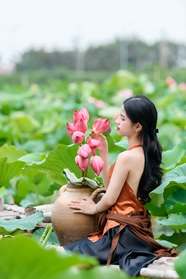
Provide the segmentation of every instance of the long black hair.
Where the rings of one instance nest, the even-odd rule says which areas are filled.
[[[156,126],[157,124],[157,111],[155,105],[146,97],[142,95],[138,95],[130,97],[123,102],[124,108],[128,117],[133,124],[140,123],[142,127],[141,135],[142,139],[142,146],[144,151],[145,159],[145,164],[144,169],[139,185],[137,195],[141,202],[145,203],[150,201],[149,193],[153,190],[160,185],[162,176],[162,170],[161,166],[162,160],[162,148],[160,143],[157,137],[157,133],[158,131]]]

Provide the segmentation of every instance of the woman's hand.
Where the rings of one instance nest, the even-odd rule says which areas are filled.
[[[74,209],[73,212],[76,213],[80,213],[89,215],[93,215],[97,213],[96,209],[96,205],[91,198],[82,198],[84,199],[69,202],[68,206],[70,207],[68,208]]]
[[[95,139],[101,142],[102,146],[101,151],[103,149],[107,149],[108,147],[108,145],[106,137],[102,134],[97,134],[92,130],[89,135],[92,139]]]

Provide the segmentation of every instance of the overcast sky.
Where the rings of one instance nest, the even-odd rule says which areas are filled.
[[[55,49],[62,50],[72,48],[78,44],[81,50],[91,45],[97,45],[113,41],[117,38],[123,38],[135,35],[144,40],[152,42],[161,38],[166,38],[170,40],[186,43],[186,0],[89,0],[0,0],[0,64],[4,63],[31,48],[37,49],[42,48],[49,50]]]

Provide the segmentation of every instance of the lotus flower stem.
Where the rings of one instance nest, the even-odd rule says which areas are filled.
[[[48,240],[52,231],[52,227],[48,226],[47,226],[44,231],[39,240],[39,244],[43,247],[45,247]]]

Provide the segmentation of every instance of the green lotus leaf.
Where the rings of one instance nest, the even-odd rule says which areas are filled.
[[[75,158],[77,154],[77,145],[72,145],[68,146],[66,145],[60,144],[56,149],[50,152],[49,153],[47,157],[42,161],[37,162],[33,162],[29,165],[26,165],[23,174],[27,174],[31,172],[32,171],[36,170],[40,172],[45,173],[50,181],[55,182],[61,185],[65,184],[67,182],[65,178],[62,173],[65,168],[67,168],[71,170],[77,177],[81,177],[82,172],[77,166],[75,162]]]
[[[40,123],[33,117],[31,115],[24,113],[26,112],[20,111],[18,112],[16,112],[12,113],[11,117],[11,121],[12,121],[14,126],[17,130],[18,132],[27,133],[31,132],[40,127]]]
[[[173,169],[176,165],[177,164],[179,163],[183,156],[184,156],[185,152],[184,148],[180,145],[176,145],[172,150],[168,150],[163,152],[162,157],[163,165],[163,169]]]
[[[75,173],[70,172],[68,169],[64,169],[63,172],[64,175],[69,183],[76,186],[88,186],[92,188],[96,188],[101,187],[99,184],[99,182],[94,179],[95,180],[90,179],[86,177],[82,177],[78,179],[74,174]]]
[[[1,159],[0,157],[0,187],[4,186],[8,186],[10,182],[10,180],[18,174],[24,165],[26,163],[17,161],[9,163],[6,157],[2,157]]]
[[[43,221],[44,217],[42,212],[40,211],[37,212],[29,216],[25,217],[21,219],[11,218],[13,219],[8,220],[0,219],[0,231],[1,231],[6,233],[7,232],[11,233],[18,229],[23,230],[31,230],[35,228],[37,224]]]
[[[25,279],[37,279],[35,278],[44,279],[77,278],[72,276],[78,272],[81,275],[81,269],[75,268],[75,266],[80,265],[85,267],[89,267],[98,265],[98,262],[95,258],[76,254],[62,253],[59,252],[54,249],[49,249],[41,247],[35,240],[29,237],[23,236],[18,236],[14,238],[4,239],[0,240],[0,250],[3,256],[1,257],[0,266],[1,274],[1,278],[16,279],[14,278]],[[70,269],[72,267],[71,273],[68,273],[69,277],[65,277],[65,271]],[[86,273],[87,278],[92,278],[88,276],[89,272],[89,268]]]
[[[17,150],[15,146],[11,145],[10,146],[6,144],[4,144],[4,145],[0,147],[0,156],[5,157],[7,157],[7,162],[10,163],[15,161],[22,156],[26,154],[27,154],[27,152],[23,150]]]
[[[180,213],[182,214],[172,214],[166,219],[157,220],[157,223],[160,225],[164,225],[169,226],[174,229],[176,230],[180,230],[184,228],[186,228],[186,214],[184,213]]]
[[[99,278],[114,279],[112,278],[121,279],[128,279],[132,278],[130,277],[123,271],[119,270],[119,269],[108,266],[96,266],[88,270],[79,270],[72,268],[71,268],[67,270],[63,273],[63,278],[83,279],[88,279],[86,278],[93,279]],[[61,279],[60,277],[58,278],[54,278],[57,279]]]
[[[34,163],[39,165],[43,163],[46,158],[46,154],[44,153],[31,153],[20,157],[18,160],[24,162],[28,165],[30,165],[34,164]]]
[[[166,210],[169,214],[172,213],[177,213],[181,212],[186,213],[186,208],[185,204],[186,198],[186,190],[182,188],[178,188],[178,190],[171,195],[166,201]]]
[[[160,205],[164,203],[165,199],[166,199],[174,192],[179,188],[181,187],[186,190],[186,164],[183,164],[178,166],[172,170],[166,173],[163,178],[162,181],[161,185],[154,190],[149,194],[151,198],[151,202],[155,205],[159,207]]]

